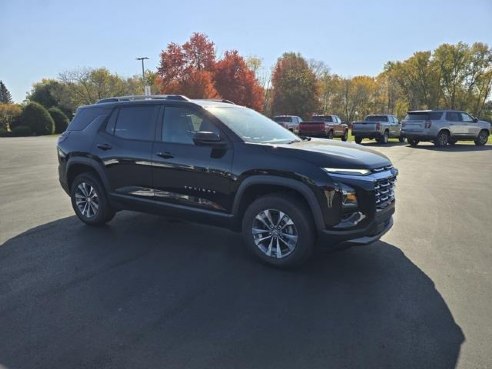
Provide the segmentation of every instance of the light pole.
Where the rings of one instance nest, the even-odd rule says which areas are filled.
[[[145,77],[144,60],[150,59],[147,57],[139,57],[135,59],[141,61],[142,69],[142,79],[144,87],[144,94],[146,94],[146,88]]]

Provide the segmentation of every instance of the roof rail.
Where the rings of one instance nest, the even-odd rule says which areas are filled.
[[[196,99],[194,100],[204,101],[208,101],[221,102],[225,103],[232,104],[236,105],[233,101],[225,99],[221,99],[219,98],[215,99],[211,98],[213,99]]]
[[[98,105],[100,103],[127,101],[154,100],[164,100],[187,101],[191,101],[186,96],[182,95],[130,95],[126,96],[122,96],[101,99],[97,101]]]

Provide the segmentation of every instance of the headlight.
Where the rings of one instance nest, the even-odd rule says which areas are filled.
[[[349,175],[362,176],[367,175],[371,173],[371,171],[367,169],[352,169],[332,168],[322,168],[328,173],[342,175]]]

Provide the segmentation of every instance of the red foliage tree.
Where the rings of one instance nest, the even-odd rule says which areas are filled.
[[[193,33],[189,41],[182,45],[183,46],[173,43],[169,44],[166,50],[162,51],[160,67],[158,69],[158,81],[161,93],[182,94],[192,98],[213,98],[218,96],[213,83],[213,75],[215,63],[215,50],[214,43],[209,40],[206,35],[199,33]]]
[[[246,106],[261,111],[264,103],[264,95],[263,90],[256,79],[253,71],[249,69],[243,57],[239,55],[237,51],[226,51],[224,58],[216,63],[215,68],[215,87],[217,91],[222,98],[230,100],[237,104]]]

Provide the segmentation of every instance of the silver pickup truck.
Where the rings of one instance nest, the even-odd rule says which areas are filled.
[[[481,121],[462,111],[448,110],[424,110],[420,111],[410,111],[402,122],[402,135],[407,138],[408,142],[411,146],[417,146],[420,141],[432,141],[437,147],[443,147],[449,144],[454,145],[458,140],[469,141],[474,141],[476,145],[480,146],[486,144],[491,131],[491,124],[485,121]]]
[[[352,123],[352,133],[355,138],[355,142],[360,144],[364,138],[376,139],[378,143],[386,144],[390,138],[399,138],[399,142],[404,142],[404,138],[400,135],[401,125],[397,118],[393,115],[368,115],[364,121],[357,121]]]

